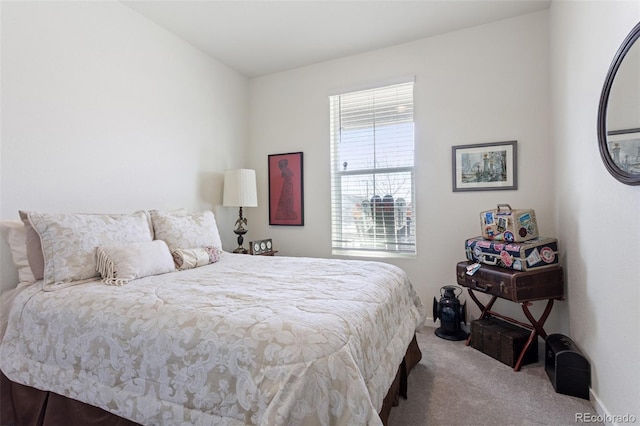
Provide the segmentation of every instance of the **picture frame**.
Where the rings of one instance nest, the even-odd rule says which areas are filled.
[[[303,152],[291,152],[293,153],[275,154],[268,155],[269,212],[269,225],[300,226],[304,226],[303,167]]]
[[[640,183],[640,161],[637,160],[640,158],[640,128],[633,128],[631,129],[613,130],[607,132],[607,148],[608,160],[612,169],[619,175],[636,179],[634,184]]]
[[[497,142],[452,146],[452,180],[453,192],[501,190],[517,190],[517,141]]]
[[[633,84],[637,79],[638,48],[636,44],[640,38],[640,22],[633,27],[618,49],[612,61],[606,76],[601,93],[597,116],[597,125],[598,145],[601,158],[605,167],[612,177],[625,185],[640,186],[640,143],[637,137],[639,132],[638,119],[637,92],[634,88]]]

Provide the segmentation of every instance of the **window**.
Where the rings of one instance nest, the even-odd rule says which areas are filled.
[[[416,233],[414,200],[415,190],[414,157],[413,85],[413,81],[373,89],[330,95],[331,174],[332,228],[332,250],[334,254],[371,255],[414,255],[416,251],[415,238]]]

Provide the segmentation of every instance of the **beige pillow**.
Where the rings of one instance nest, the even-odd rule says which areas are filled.
[[[110,285],[122,285],[136,279],[175,271],[174,261],[165,242],[160,240],[148,242],[101,246],[97,248],[97,270],[103,278],[103,282]]]
[[[27,258],[34,277],[37,281],[43,279],[44,275],[44,259],[40,237],[31,224],[28,218],[28,212],[24,211],[19,211],[19,215],[24,225],[26,234],[26,242]]]
[[[0,223],[0,228],[4,237],[7,242],[11,252],[12,259],[18,273],[18,278],[20,282],[35,282],[36,280],[32,272],[27,256],[26,233],[25,227],[22,221],[19,221],[4,221]]]
[[[211,246],[222,249],[222,245],[214,215],[211,211],[207,211],[200,213],[178,213],[159,211],[152,211],[151,214],[155,238],[166,242],[170,250],[172,251],[182,248],[189,248]]]
[[[53,290],[66,287],[74,283],[81,282],[99,276],[96,270],[96,248],[100,246],[153,241],[148,212],[140,211],[132,214],[117,214],[113,215],[93,214],[51,214],[32,212],[27,212],[28,219],[40,238],[44,259],[44,265],[43,290]]]
[[[222,251],[217,248],[212,246],[197,248],[189,249],[177,249],[172,252],[173,259],[177,269],[182,270],[190,269],[214,263],[218,261],[222,252]]]

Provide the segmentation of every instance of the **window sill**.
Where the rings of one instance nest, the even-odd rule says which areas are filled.
[[[354,257],[379,258],[392,258],[397,259],[401,258],[408,259],[414,259],[417,257],[416,253],[391,252],[383,251],[377,251],[373,250],[369,251],[358,250],[348,249],[338,249],[334,248],[332,251],[332,255],[337,255],[341,256]]]

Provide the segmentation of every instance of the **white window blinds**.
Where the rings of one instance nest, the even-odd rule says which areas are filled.
[[[413,91],[414,83],[410,82],[372,89],[330,96],[331,173],[332,231],[332,249],[334,254],[355,254],[370,255],[415,254],[415,211]]]

